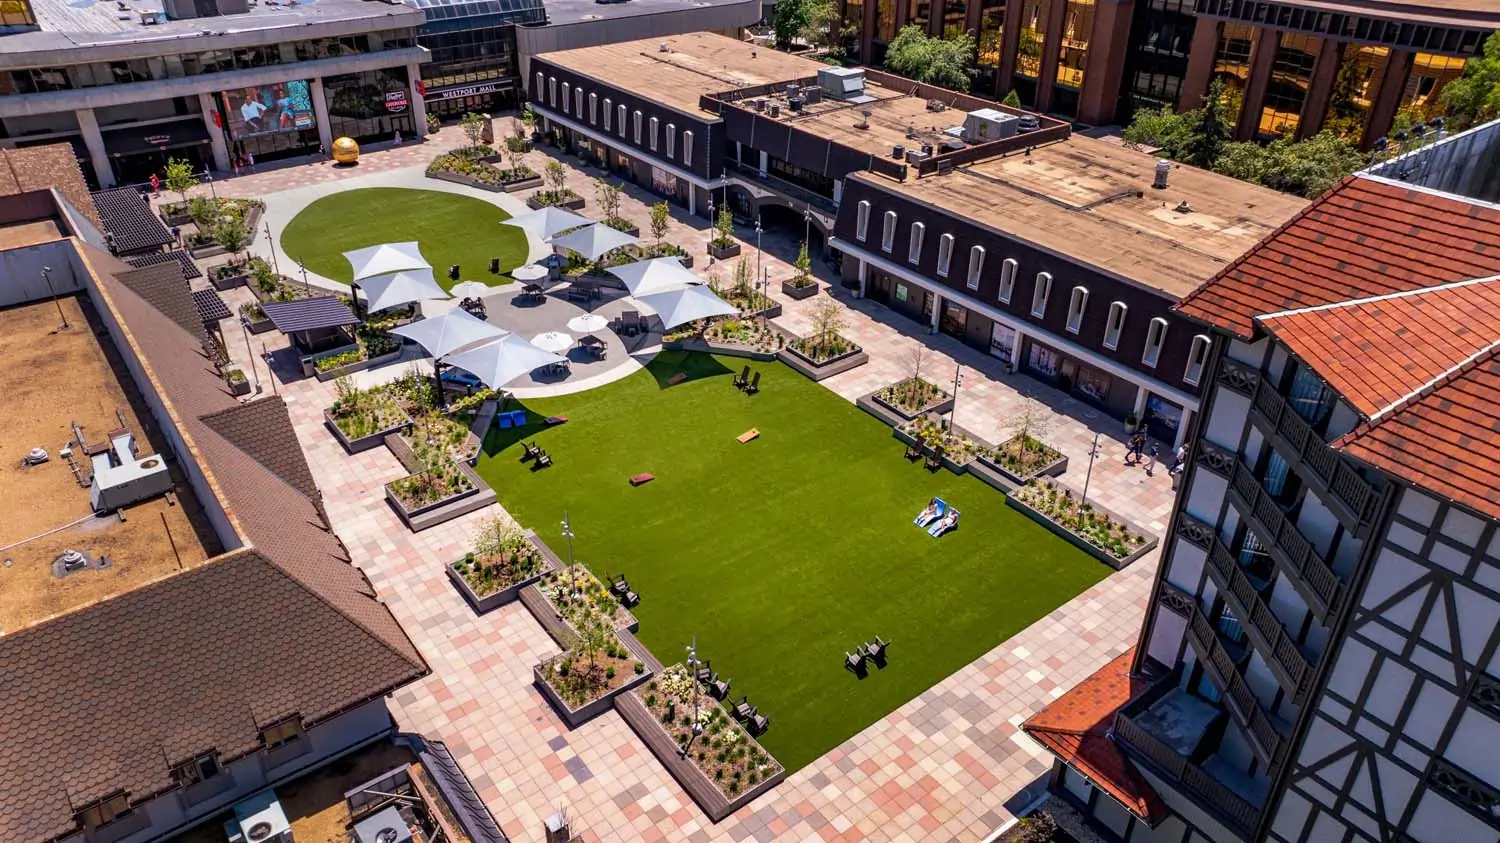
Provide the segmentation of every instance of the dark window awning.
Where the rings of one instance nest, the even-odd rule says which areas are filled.
[[[193,303],[200,317],[205,325],[212,325],[220,320],[230,318],[231,312],[216,290],[210,289],[200,289],[191,292]]]
[[[133,127],[111,130],[101,126],[103,138],[107,153],[113,157],[200,145],[210,143],[208,131],[201,118]]]
[[[351,310],[334,295],[283,302],[267,302],[262,304],[262,309],[278,331],[289,334],[304,331],[357,325],[359,321]]]

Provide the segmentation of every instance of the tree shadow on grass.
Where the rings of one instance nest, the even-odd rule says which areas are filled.
[[[696,380],[733,374],[733,370],[729,369],[711,355],[697,352],[675,351],[663,351],[645,366],[661,389]]]

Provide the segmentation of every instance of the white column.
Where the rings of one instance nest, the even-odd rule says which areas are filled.
[[[932,333],[936,333],[938,328],[940,316],[943,304],[943,298],[941,294],[933,291],[932,313],[930,319],[930,328]]]
[[[421,91],[419,65],[415,62],[409,62],[407,68],[410,91],[410,108],[414,120],[416,133],[418,138],[425,138],[428,133],[424,97]]]
[[[75,113],[97,179],[102,189],[114,187],[116,183],[103,140],[93,109],[79,109]]]
[[[214,169],[221,172],[226,172],[230,170],[231,164],[223,130],[219,127],[214,118],[217,109],[211,95],[207,93],[200,93],[198,97],[205,126],[210,138]]]
[[[310,83],[310,96],[312,100],[319,139],[326,155],[331,158],[333,151],[333,139],[325,92],[321,78],[313,78]]]
[[[1133,412],[1139,418],[1142,414],[1145,407],[1149,392],[1146,386],[1139,385],[1134,403]]]
[[[1013,371],[1020,371],[1022,363],[1021,357],[1023,344],[1028,338],[1026,334],[1017,329],[1015,333],[1011,355],[1011,360],[1009,361]]]
[[[736,150],[735,161],[743,164],[743,146],[742,142],[737,141],[735,142]]]
[[[696,197],[696,187],[689,183],[688,196],[688,208],[690,215],[697,216]],[[606,160],[606,171],[608,166]]]
[[[859,284],[858,293],[859,298],[864,299],[867,295],[868,265],[862,258],[858,258],[857,275]]]
[[[836,207],[840,206],[841,202],[844,183],[842,179],[836,179],[834,183],[833,196],[833,202]]]
[[[759,154],[759,164],[758,171],[763,176],[768,173],[769,162],[768,159],[769,157],[767,151],[761,151]]]
[[[1193,411],[1184,408],[1182,412],[1181,418],[1172,448],[1174,452],[1181,447],[1185,440],[1194,415]]]

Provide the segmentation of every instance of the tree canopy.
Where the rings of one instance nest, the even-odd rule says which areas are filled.
[[[971,62],[975,52],[975,44],[971,34],[964,32],[942,38],[932,37],[916,26],[905,26],[888,45],[885,64],[889,70],[917,81],[959,91],[967,91],[975,72]]]
[[[1485,42],[1482,55],[1468,59],[1461,77],[1445,86],[1439,98],[1441,104],[1463,125],[1485,122],[1500,116],[1500,31],[1490,35]]]
[[[808,0],[778,0],[773,4],[769,22],[774,33],[775,45],[778,49],[788,49],[797,37],[802,36],[809,25],[811,19]]]

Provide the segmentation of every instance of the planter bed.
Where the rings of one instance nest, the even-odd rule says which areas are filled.
[[[940,462],[942,467],[955,474],[963,475],[969,472],[970,467],[976,460],[960,463],[952,459],[945,453]],[[895,425],[892,429],[893,436],[904,444],[909,445],[918,442],[917,437]]]
[[[987,454],[981,455],[978,460],[988,471],[1002,478],[1007,485],[1005,491],[1022,486],[1031,480],[1040,477],[1056,477],[1062,475],[1068,468],[1068,457],[1058,451],[1058,457],[1052,462],[1026,475],[1017,474],[1003,464],[993,459]],[[1014,439],[996,446],[1002,448]]]
[[[523,190],[542,187],[544,182],[540,175],[528,178],[504,183],[503,187],[505,192],[518,192]]]
[[[778,353],[778,358],[791,368],[814,381],[819,381],[864,365],[869,361],[868,353],[857,347],[848,352],[821,362],[816,362],[789,345]]]
[[[181,227],[193,222],[192,216],[188,212],[186,203],[171,203],[177,205],[178,209],[169,213],[165,208],[171,206],[164,206],[159,215],[164,225],[168,227]]]
[[[401,419],[398,423],[378,431],[356,438],[350,438],[338,426],[335,419],[329,410],[325,409],[323,413],[326,425],[348,453],[353,454],[369,450],[384,445],[387,437],[401,432],[411,423],[411,419],[402,412]]]
[[[523,179],[495,182],[487,182],[471,176],[442,170],[429,170],[424,173],[427,178],[453,183],[489,192],[514,192],[528,188],[541,187],[543,182],[540,176],[531,176]]]
[[[539,581],[522,589],[519,598],[521,603],[527,608],[558,646],[565,650],[572,647],[576,639],[576,633],[571,625],[542,590],[543,583]],[[616,632],[633,632],[639,628],[639,622],[628,609],[616,603],[613,627]],[[584,566],[578,564],[579,576],[597,580]],[[566,565],[559,562],[556,573],[558,577],[566,576]]]
[[[777,360],[778,352],[760,350],[737,344],[729,344],[713,342],[699,338],[688,339],[662,342],[662,348],[666,350],[678,350],[698,352],[762,361]]]
[[[315,363],[318,359],[347,352],[358,346],[347,346],[301,358],[302,372],[307,376],[312,376],[322,383],[337,378],[380,366],[398,360],[402,354],[402,348],[398,347],[395,351],[369,358],[362,359],[330,370],[323,371],[316,368]]]
[[[210,274],[210,283],[214,289],[222,292],[246,285],[249,279],[249,273],[243,273],[223,277],[218,276],[211,271]]]
[[[1129,551],[1127,555],[1119,556],[1089,540],[1066,525],[1017,496],[1024,494],[1020,488],[1006,495],[1007,504],[1066,540],[1071,544],[1103,563],[1117,570],[1123,569],[1156,547],[1158,538],[1136,525],[1093,503],[1088,504],[1093,511],[1103,515],[1116,524],[1123,524],[1128,531],[1145,539]],[[1035,481],[1039,484],[1044,483],[1062,491],[1072,492],[1060,484],[1050,481]],[[1034,485],[1028,488],[1042,488]]]
[[[241,322],[251,334],[260,334],[274,329],[274,322],[268,318],[263,318],[256,320],[250,319],[242,315]]]
[[[227,253],[225,249],[216,243],[211,243],[204,245],[195,247],[189,246],[188,251],[192,258],[199,260],[222,255]]]
[[[534,532],[528,531],[527,538],[536,548],[542,560],[542,569],[537,573],[509,585],[499,590],[482,596],[477,594],[456,567],[462,560],[457,560],[445,566],[446,574],[455,587],[476,612],[482,614],[515,601],[519,596],[522,590],[536,582],[543,576],[562,567],[562,563]]]
[[[586,204],[584,197],[576,197],[559,203],[551,203],[553,206],[568,210],[582,210]],[[539,210],[548,206],[549,203],[545,203],[533,196],[527,199],[527,206],[533,210]]]
[[[929,413],[941,415],[952,410],[954,403],[952,396],[930,404],[917,413],[909,413],[903,409],[896,407],[877,397],[879,390],[856,399],[856,405],[894,427]]]
[[[711,243],[708,248],[709,255],[716,260],[724,260],[741,255],[742,246],[738,243],[733,243],[722,248],[714,245]]]
[[[642,673],[637,674],[633,672],[634,661],[640,661],[635,652],[631,651],[631,658],[623,660],[609,659],[616,669],[616,680],[621,681],[618,686],[607,690],[601,695],[575,708],[547,681],[545,674],[552,666],[562,659],[562,655],[547,660],[533,667],[533,683],[567,726],[571,729],[576,729],[598,716],[614,708],[616,699],[650,680],[655,674],[648,668]],[[627,651],[632,649],[626,644]]]
[[[455,462],[455,466],[465,477],[469,484],[468,488],[436,501],[409,508],[403,503],[391,488],[394,482],[385,484],[385,495],[388,502],[409,529],[417,532],[453,519],[496,502],[498,496],[465,463]]]
[[[599,224],[617,231],[620,231],[632,237],[640,238],[640,228],[636,225],[630,225],[623,229],[616,229],[611,226],[606,225],[602,221]]]
[[[809,284],[799,288],[788,281],[783,281],[781,284],[781,290],[782,294],[795,300],[803,300],[815,296],[818,292],[818,287],[816,283]]]

